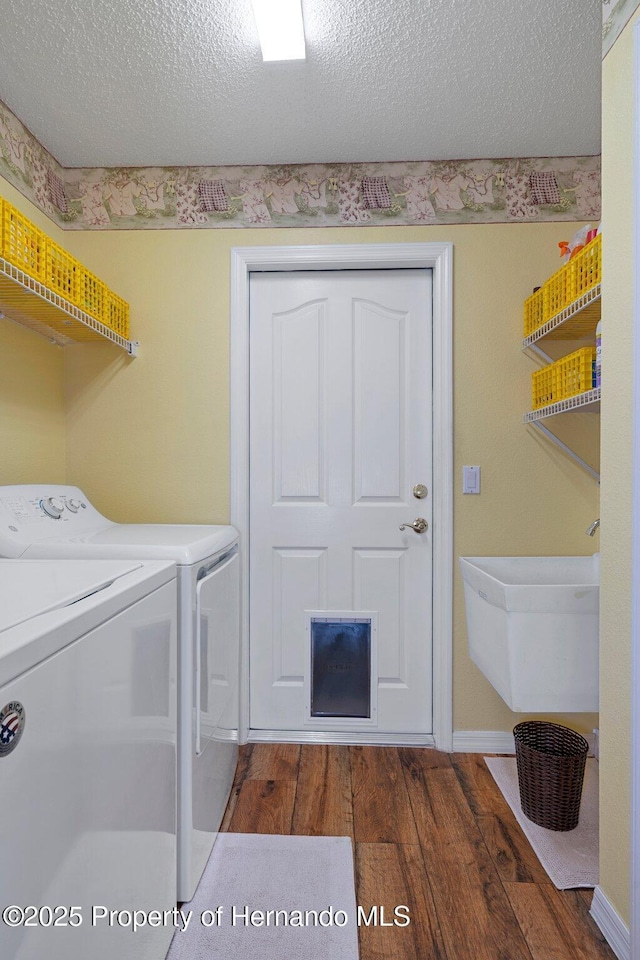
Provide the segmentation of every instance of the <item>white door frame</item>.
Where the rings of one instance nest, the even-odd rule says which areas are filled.
[[[452,722],[453,483],[452,258],[452,243],[399,243],[233,248],[231,254],[231,521],[241,534],[242,592],[242,620],[239,742],[246,742],[249,737],[249,605],[248,601],[249,485],[249,277],[251,272],[264,271],[430,268],[433,272],[433,733],[421,741],[445,751],[452,751]]]
[[[640,709],[638,705],[640,694],[640,482],[637,472],[640,467],[640,439],[637,434],[640,427],[640,275],[636,265],[634,276],[633,351],[633,428],[632,547],[631,596],[632,609],[631,632],[632,676],[631,693],[631,825],[630,928],[630,960],[640,960]],[[634,26],[634,90],[635,98],[633,174],[634,188],[634,238],[632,262],[637,265],[640,249],[640,25]]]

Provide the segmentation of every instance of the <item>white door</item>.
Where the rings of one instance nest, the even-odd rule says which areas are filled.
[[[308,717],[309,656],[306,611],[373,612],[377,613],[376,718],[329,720],[326,729],[388,733],[430,733],[432,729],[432,495],[432,298],[431,269],[371,270],[250,274],[250,727],[257,730],[318,730],[318,720]],[[398,528],[421,517],[429,524],[424,532]],[[428,491],[424,498],[414,497],[413,488],[421,483]]]

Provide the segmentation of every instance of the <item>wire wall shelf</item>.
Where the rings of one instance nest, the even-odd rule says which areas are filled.
[[[599,412],[601,388],[597,387],[590,390],[556,402],[547,406],[525,413],[522,418],[524,423],[530,423],[566,412],[581,410],[585,412]]]
[[[544,338],[552,339],[575,340],[594,337],[596,325],[601,315],[601,284],[598,283],[569,304],[561,311],[532,332],[529,336],[523,339],[522,348],[526,349],[532,346],[540,340]]]
[[[0,313],[5,317],[29,328],[62,346],[71,343],[109,341],[126,351],[129,356],[137,357],[139,342],[128,340],[0,256]]]

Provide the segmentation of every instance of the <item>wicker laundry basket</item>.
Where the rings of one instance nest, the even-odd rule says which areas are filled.
[[[529,819],[540,826],[557,831],[570,831],[578,825],[581,799],[588,744],[585,738],[572,730],[557,724],[541,721],[525,721],[515,726],[514,733],[520,799],[523,812]]]

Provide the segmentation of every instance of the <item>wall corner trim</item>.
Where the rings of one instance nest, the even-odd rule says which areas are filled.
[[[630,931],[603,891],[600,886],[596,886],[590,913],[618,960],[631,960]]]

